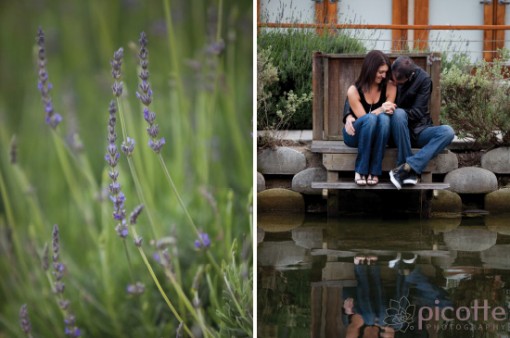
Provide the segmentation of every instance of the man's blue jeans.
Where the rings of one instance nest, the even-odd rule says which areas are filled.
[[[450,144],[454,137],[454,132],[452,128],[446,125],[436,126],[431,126],[426,128],[420,132],[416,141],[413,145],[421,148],[417,153],[413,154],[411,150],[411,143],[407,113],[402,109],[396,109],[391,119],[391,134],[394,142],[398,150],[397,161],[397,166],[407,162],[416,173],[421,174],[431,159],[441,152],[444,148]]]
[[[377,176],[382,175],[382,162],[385,150],[390,134],[390,116],[385,114],[366,114],[359,118],[354,122],[355,136],[348,135],[344,127],[343,130],[344,143],[350,147],[358,147],[358,154],[355,163],[355,171],[362,175],[366,175],[371,174]]]
[[[422,306],[443,308],[446,306],[453,306],[448,292],[442,288],[430,282],[429,278],[424,275],[416,266],[407,276],[400,272],[397,275],[395,300],[399,301],[402,297],[406,297],[411,303],[410,289],[413,288],[412,297],[412,303],[419,307],[424,307]]]

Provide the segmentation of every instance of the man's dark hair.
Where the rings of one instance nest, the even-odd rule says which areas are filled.
[[[394,76],[397,81],[407,80],[411,77],[417,66],[415,64],[412,59],[407,56],[399,56],[393,63],[391,67]]]

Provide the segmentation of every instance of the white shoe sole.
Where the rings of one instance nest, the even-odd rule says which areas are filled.
[[[407,178],[409,179],[404,179],[403,182],[403,184],[416,185],[418,183],[418,179],[416,178],[417,179],[413,179]]]
[[[390,176],[390,179],[391,181],[395,186],[399,191],[402,187],[400,183],[394,176],[393,170],[389,172]]]
[[[402,261],[407,264],[411,264],[415,263],[418,257],[416,254],[415,254],[413,258],[409,259],[403,259]]]

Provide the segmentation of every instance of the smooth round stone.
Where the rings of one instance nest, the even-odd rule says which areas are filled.
[[[306,249],[298,246],[292,241],[279,241],[275,242],[261,242],[257,248],[257,261],[259,266],[271,266],[280,269],[289,266],[305,265],[311,262],[311,257]]]
[[[272,189],[268,189],[258,193],[257,196],[257,205],[259,213],[265,212],[284,211],[294,211],[305,212],[305,205],[303,196],[299,193],[295,192],[291,190],[279,188],[274,188]]]
[[[437,173],[447,173],[458,168],[458,159],[455,153],[452,152],[448,150],[446,154],[441,154],[437,156],[438,161],[435,161],[435,170],[433,170]]]
[[[305,213],[299,212],[287,211],[279,212],[259,212],[257,216],[257,226],[266,232],[287,232],[300,226],[304,223]]]
[[[449,190],[458,193],[474,194],[487,193],[497,190],[498,186],[496,175],[489,170],[477,167],[464,167],[452,171],[447,174],[443,182],[451,184]]]
[[[496,232],[500,234],[510,236],[510,212],[508,212],[503,214],[489,215],[485,216],[485,224],[490,231]]]
[[[257,163],[258,171],[264,174],[295,174],[306,168],[306,158],[304,154],[294,149],[287,147],[280,147],[275,149],[266,149],[259,153],[257,159]]]
[[[473,252],[477,252],[487,250],[496,244],[497,234],[493,232],[488,231],[484,228],[470,228],[460,227],[456,229],[443,234],[444,241],[450,250]]]
[[[259,172],[257,172],[257,192],[260,192],[266,189],[265,179],[263,175]]]
[[[327,179],[327,174],[325,169],[316,167],[314,168],[308,168],[299,172],[293,177],[292,182],[292,190],[298,192],[305,194],[312,194],[319,195],[322,193],[322,189],[315,189],[311,187],[311,182],[325,182]]]
[[[485,195],[485,209],[490,212],[497,213],[510,212],[510,188],[503,188]]]
[[[504,174],[510,174],[510,147],[501,147],[491,150],[482,156],[481,161],[481,165],[482,167],[495,173]]]
[[[424,225],[428,226],[434,233],[445,233],[453,230],[457,228],[461,224],[462,218],[459,214],[457,217],[447,218],[431,218],[423,221]]]
[[[462,201],[460,196],[456,193],[451,191],[445,190],[438,190],[435,194],[431,201],[431,211],[434,215],[434,213],[460,213],[462,210]]]

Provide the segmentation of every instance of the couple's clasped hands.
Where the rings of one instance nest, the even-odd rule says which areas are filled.
[[[375,114],[377,115],[381,113],[383,113],[391,115],[393,114],[396,108],[396,104],[392,102],[388,101],[385,101],[380,108],[375,110],[371,112],[371,114]],[[355,134],[354,122],[356,119],[353,115],[349,115],[346,119],[345,128],[348,135],[354,136]]]
[[[392,115],[397,107],[395,103],[388,101],[384,102],[381,107],[383,113]]]

